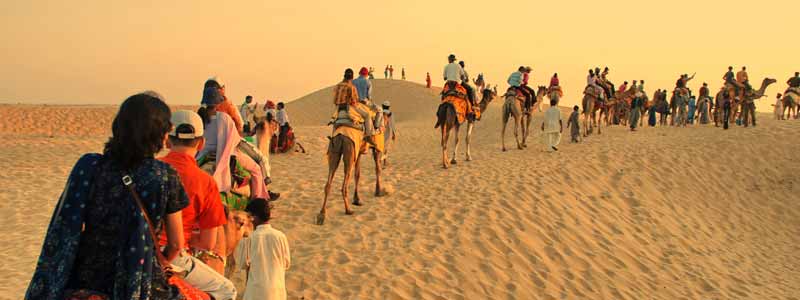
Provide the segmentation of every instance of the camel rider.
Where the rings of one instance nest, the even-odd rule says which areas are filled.
[[[371,110],[369,114],[370,116],[374,114],[377,115],[375,119],[366,120],[365,127],[370,123],[374,125],[371,129],[366,127],[365,132],[365,138],[379,133],[381,132],[372,130],[382,127],[380,108],[372,102],[372,86],[371,82],[368,78],[369,73],[367,67],[362,67],[359,72],[359,77],[353,80],[353,84],[356,88],[358,95],[359,102],[363,104]],[[366,132],[372,132],[369,134]]]
[[[510,87],[509,89],[512,89],[522,94],[525,98],[525,103],[528,103],[531,96],[527,89],[522,87],[523,79],[523,75],[526,69],[524,66],[520,66],[517,71],[512,73],[509,77],[507,81]]]
[[[465,69],[465,65],[464,61],[460,61],[458,65],[462,68],[463,74],[463,75],[461,79],[461,84],[462,86],[467,92],[468,99],[471,105],[476,105],[476,99],[474,90],[470,83],[469,75]]]
[[[736,75],[736,80],[740,87],[740,98],[742,98],[743,99],[746,92],[752,89],[751,85],[750,85],[748,76],[745,65],[743,66],[741,70],[742,71],[737,72]]]
[[[791,93],[789,92],[794,93],[800,96],[800,72],[795,72],[794,76],[787,80],[787,83],[789,86],[784,93],[784,94]]]
[[[731,100],[735,97],[736,93],[737,90],[742,87],[736,80],[736,78],[733,72],[733,67],[729,66],[727,71],[723,77],[725,84],[726,88],[728,88],[729,93]]]
[[[602,87],[598,85],[598,78],[595,74],[593,70],[589,69],[589,74],[587,77],[587,87],[591,87],[594,91],[596,94],[598,98],[606,98],[602,96],[605,94],[603,93],[605,93],[603,88]]]
[[[626,81],[624,81],[624,82],[619,88],[617,92],[620,93],[624,93],[627,89],[628,82]]]
[[[563,92],[560,86],[560,82],[557,73],[554,73],[554,74],[551,78],[548,89],[548,93],[552,92],[553,91],[557,91],[559,97],[563,97]]]
[[[522,73],[522,81],[520,87],[526,91],[528,95],[526,103],[526,110],[534,105],[533,100],[534,102],[535,91],[527,85],[530,78],[529,75],[532,70],[531,66],[527,66]]]
[[[358,129],[363,129],[365,137],[374,135],[373,130],[372,119],[366,108],[360,104],[359,100],[360,96],[356,87],[353,83],[353,70],[349,68],[345,70],[343,81],[338,84],[334,87],[334,104],[337,105],[337,110],[332,123],[335,129],[340,126],[347,126],[354,127]],[[370,91],[368,87],[365,91]],[[364,97],[368,97],[367,93]]]
[[[607,91],[608,95],[613,96],[615,95],[615,85],[609,80],[608,80],[607,76],[609,72],[609,68],[608,67],[604,67],[604,69],[600,76],[600,79],[608,89]]]

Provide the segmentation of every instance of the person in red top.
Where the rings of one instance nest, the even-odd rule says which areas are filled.
[[[561,85],[559,83],[559,79],[557,73],[554,73],[554,74],[551,78],[549,86],[550,88]]]
[[[426,76],[426,86],[427,88],[431,88],[431,82],[430,73],[428,72]]]
[[[524,70],[522,73],[523,76],[520,87],[527,91],[526,99],[524,108],[526,112],[531,112],[532,114],[531,107],[535,104],[534,102],[533,95],[535,95],[535,91],[530,87],[528,85],[529,78],[529,74],[533,69],[529,66],[524,68]]]
[[[171,263],[175,266],[188,272],[185,278],[186,282],[219,300],[228,299],[236,299],[236,289],[232,282],[203,262],[199,257],[222,260],[221,256],[211,251],[217,247],[217,233],[227,221],[218,188],[213,178],[198,167],[195,157],[199,149],[202,149],[204,143],[203,132],[203,122],[199,115],[191,111],[185,110],[179,110],[172,113],[171,122],[174,127],[169,134],[167,146],[171,150],[166,156],[160,159],[168,164],[177,171],[189,200],[189,205],[181,211],[182,217],[184,240],[183,251]],[[189,255],[187,250],[192,245],[195,249],[195,256]],[[195,239],[192,234],[195,229],[199,229],[199,234]],[[163,234],[159,243],[163,245],[166,241]]]

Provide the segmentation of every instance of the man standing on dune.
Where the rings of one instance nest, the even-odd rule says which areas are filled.
[[[428,71],[426,74],[426,86],[427,88],[431,88],[431,81],[430,74]]]

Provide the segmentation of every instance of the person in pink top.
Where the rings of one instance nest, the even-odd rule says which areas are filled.
[[[557,73],[555,73],[551,78],[550,82],[549,87],[560,86],[559,81],[559,79]]]
[[[535,91],[528,86],[529,76],[530,71],[533,69],[529,66],[527,66],[522,73],[523,77],[522,76],[522,81],[520,87],[527,91],[526,99],[524,109],[526,112],[530,110],[534,103],[533,104],[534,99],[533,95],[535,95]]]
[[[626,81],[621,85],[620,86],[618,90],[619,93],[624,93],[627,89],[628,82]]]

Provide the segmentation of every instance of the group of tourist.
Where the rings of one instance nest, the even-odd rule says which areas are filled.
[[[393,65],[386,65],[384,72],[384,79],[394,79],[393,75],[394,73],[394,69]],[[402,67],[401,70],[401,78],[402,80],[406,80],[406,72],[404,67]],[[372,75],[373,69],[371,66],[368,71],[369,77],[368,75],[368,79],[374,79],[374,76]]]
[[[263,108],[259,108],[259,103],[253,103],[253,96],[247,95],[239,110],[243,123],[243,131],[246,136],[251,136],[256,134],[256,125],[261,123],[270,124],[277,130],[273,130],[272,140],[274,140],[269,149],[271,153],[280,153],[288,151],[292,145],[292,140],[293,136],[285,103],[281,102],[276,103],[270,100],[266,100]]]
[[[224,276],[226,259],[236,249],[238,266],[249,272],[243,299],[286,299],[284,272],[290,265],[289,245],[284,234],[270,226],[274,202],[280,195],[267,190],[271,183],[269,159],[272,119],[289,123],[280,103],[275,114],[269,113],[251,129],[244,126],[254,124],[253,111],[244,105],[238,111],[225,95],[225,85],[216,77],[205,82],[199,112],[184,110],[171,111],[162,96],[151,91],[131,96],[123,102],[112,124],[112,135],[101,154],[85,154],[73,167],[48,228],[38,263],[24,299],[237,299],[237,290],[231,281]],[[240,243],[241,236],[229,236],[226,232],[240,232],[247,222],[231,217],[235,211],[246,212],[256,229]],[[165,145],[169,150],[165,157],[155,158]],[[253,144],[243,137],[255,131]]]

